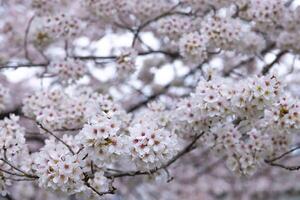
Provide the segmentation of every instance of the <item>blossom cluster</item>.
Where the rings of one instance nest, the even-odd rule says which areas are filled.
[[[265,158],[278,155],[288,148],[289,144],[289,135],[299,128],[299,106],[296,100],[292,101],[287,98],[283,92],[280,82],[274,75],[264,77],[251,78],[240,82],[234,87],[229,83],[224,80],[213,79],[213,80],[200,82],[195,93],[189,98],[179,103],[177,110],[177,115],[181,116],[178,120],[177,130],[182,127],[189,133],[196,133],[200,131],[205,131],[204,143],[217,152],[218,155],[226,155],[229,165],[232,170],[242,174],[252,174]]]
[[[166,36],[171,40],[178,40],[182,35],[191,31],[194,29],[194,25],[192,20],[188,17],[173,15],[175,16],[170,16],[162,19],[159,21],[158,22],[158,31],[161,35]]]
[[[120,76],[128,76],[128,74],[133,73],[136,68],[136,61],[137,53],[135,49],[129,48],[123,48],[125,49],[121,49],[121,51],[117,57],[118,58],[116,58],[117,70]]]
[[[190,33],[182,37],[179,42],[179,47],[181,55],[188,60],[195,62],[201,63],[202,62],[208,58],[207,48],[208,38],[207,38],[203,35],[200,34],[196,32],[192,33]]]
[[[6,185],[10,185],[11,183],[10,177],[14,174],[3,172],[6,171],[14,171],[13,165],[19,167],[25,171],[31,170],[29,153],[27,144],[25,142],[25,128],[19,125],[19,117],[12,115],[10,117],[0,121],[0,155],[1,159],[0,162],[1,170],[0,175],[1,179],[0,184],[0,191],[2,194],[6,194]]]
[[[275,36],[278,47],[282,48],[287,50],[290,49],[296,52],[300,51],[299,41],[299,37],[296,36],[299,35],[300,30],[299,21],[300,17],[299,15],[300,7],[298,7],[294,10],[292,10],[286,13],[283,14],[285,14],[281,21],[281,26],[283,26],[285,30],[280,32],[277,38],[276,36]]]
[[[285,1],[277,0],[269,0],[265,1],[255,0],[251,0],[248,5],[249,9],[247,10],[247,14],[249,18],[255,22],[255,26],[260,29],[263,30],[268,30],[268,28],[272,28],[276,27],[284,16],[285,11]]]
[[[250,72],[261,70],[259,59],[268,60],[269,53],[280,52],[273,62],[263,68],[262,74],[272,68],[273,63],[278,62],[283,53],[288,52],[295,55],[300,52],[300,7],[291,1],[281,0],[81,0],[74,1],[59,0],[11,0],[3,3],[0,7],[0,49],[1,70],[36,67],[34,73],[50,73],[45,85],[43,76],[34,77],[42,80],[41,87],[25,97],[12,99],[8,89],[0,83],[0,115],[5,117],[11,98],[16,105],[21,98],[23,105],[11,112],[20,113],[21,119],[13,115],[0,121],[0,192],[5,195],[8,187],[23,192],[17,198],[32,199],[37,185],[56,194],[50,198],[63,199],[58,194],[77,196],[82,199],[91,199],[114,192],[114,178],[148,174],[156,178],[164,173],[168,174],[168,166],[194,149],[190,155],[199,158],[191,160],[191,165],[204,158],[199,156],[200,151],[208,149],[219,158],[226,159],[227,167],[236,174],[250,176],[263,164],[281,155],[289,150],[300,127],[300,101],[288,92],[277,75],[247,76],[234,70],[238,68],[249,66],[246,70]],[[215,65],[226,73],[225,67],[231,67],[238,76],[220,77],[211,73],[205,74],[205,66]],[[21,178],[27,181],[37,181],[25,186],[21,184],[15,185]],[[100,45],[109,43],[109,48],[103,50]],[[119,36],[124,37],[126,41],[118,43]],[[3,80],[11,73],[3,73]],[[117,184],[122,185],[123,179]]]
[[[50,130],[74,130],[82,128],[84,124],[93,118],[94,116],[105,113],[109,116],[115,115],[122,120],[127,123],[130,117],[121,107],[120,105],[112,101],[108,96],[93,92],[92,88],[84,87],[82,88],[75,88],[75,90],[68,91],[58,88],[47,91],[37,91],[36,93],[28,95],[23,101],[23,112],[28,117],[36,120]]]
[[[131,117],[124,111],[120,110],[119,112],[103,112],[92,117],[84,126],[80,133],[76,136],[77,142],[85,147],[84,151],[90,155],[96,155],[90,158],[98,167],[105,167],[114,162],[126,157],[134,161],[139,168],[150,169],[153,167],[158,167],[170,159],[178,152],[179,142],[177,135],[169,130],[167,126],[167,113],[156,111],[144,112],[135,117],[130,121]],[[153,122],[149,122],[147,118],[152,116],[155,120]]]
[[[74,94],[70,95],[61,89],[57,88],[50,91],[37,91],[36,93],[28,95],[23,101],[23,111],[26,116],[35,119],[47,128],[52,130],[65,129],[75,129],[82,126],[86,120],[87,107],[89,100],[97,98],[97,95],[91,93],[91,89],[82,89],[76,90]]]
[[[230,50],[232,51],[237,50],[243,53],[254,53],[261,52],[266,46],[265,39],[259,34],[251,30],[249,26],[239,19],[235,19],[229,16],[211,16],[209,15],[201,22],[199,26],[195,26],[196,22],[192,23],[189,17],[173,16],[161,20],[161,24],[159,28],[160,32],[165,34],[172,40],[178,41],[178,45],[179,51],[184,58],[192,62],[200,62],[206,60],[209,52],[215,49]]]
[[[80,192],[85,189],[84,183],[82,180],[84,177],[82,163],[82,158],[77,155],[73,155],[65,145],[56,141],[52,138],[45,141],[46,143],[44,147],[38,152],[32,155],[34,159],[33,168],[36,172],[39,177],[38,181],[40,186],[57,191],[61,191],[70,194]]]
[[[128,154],[126,150],[128,142],[127,143],[128,137],[124,134],[124,130],[122,130],[123,123],[121,119],[116,115],[111,116],[107,114],[102,114],[104,115],[97,116],[90,119],[88,124],[85,124],[81,132],[77,135],[76,139],[79,145],[82,145],[85,149],[86,153],[92,155],[91,159],[97,166],[102,167],[106,166],[106,165],[111,163],[122,156]]]
[[[85,65],[82,61],[69,58],[68,59],[54,62],[51,63],[49,67],[50,72],[58,76],[59,79],[64,83],[71,83],[81,78],[85,75],[87,70]]]
[[[154,2],[150,0],[141,1],[135,0],[111,0],[113,1],[107,0],[101,0],[97,1],[93,0],[86,1],[82,1],[82,4],[91,12],[105,20],[109,21],[116,20],[123,17],[127,14],[133,14],[138,22],[144,22],[150,18],[148,17],[153,17],[157,16],[170,8],[170,3],[165,0],[160,0]]]
[[[209,38],[209,46],[213,48],[221,48],[225,50],[233,50],[237,48],[241,49],[241,53],[242,52],[247,50],[251,44],[254,51],[258,52],[264,47],[260,47],[260,45],[264,45],[264,42],[260,42],[261,43],[255,42],[257,38],[261,38],[255,33],[250,31],[248,27],[244,25],[241,20],[235,19],[229,16],[224,17],[216,16],[209,16],[202,23],[201,33],[205,35]],[[259,46],[254,46],[255,43]],[[242,45],[246,46],[238,47]],[[263,39],[258,40],[263,41]]]
[[[45,19],[45,25],[43,28],[51,37],[52,38],[56,39],[57,38],[62,38],[67,39],[77,37],[81,30],[80,24],[77,18],[63,13],[64,14],[57,14],[49,17]]]
[[[150,124],[136,124],[129,129],[130,135],[130,141],[132,146],[131,148],[131,152],[133,159],[137,161],[140,166],[148,168],[154,167],[158,167],[164,162],[169,160],[177,153],[178,149],[178,142],[177,135],[164,128],[158,128],[156,124],[148,123]]]

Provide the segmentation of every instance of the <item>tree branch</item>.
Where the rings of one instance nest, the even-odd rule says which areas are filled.
[[[28,67],[29,68],[43,68],[47,66],[49,64],[47,63],[41,63],[37,64],[31,63],[24,63],[24,64],[8,65],[4,65],[0,66],[0,70],[3,69],[13,69],[24,68]]]
[[[282,164],[271,162],[267,162],[268,165],[269,163],[269,165],[277,167],[282,168],[289,171],[295,171],[300,170],[300,166],[286,166]]]
[[[40,178],[38,176],[31,174],[29,174],[18,168],[5,159],[1,158],[0,160],[2,161],[17,171],[21,173],[25,176],[29,178],[34,178],[32,179]]]
[[[268,73],[275,64],[280,61],[280,60],[284,55],[288,53],[288,51],[282,51],[278,53],[276,57],[271,63],[266,65],[267,66],[264,66],[261,73],[264,75],[268,74]]]
[[[163,54],[172,58],[176,58],[180,57],[180,56],[179,52],[170,52],[162,50],[152,50],[150,51],[140,52],[139,51],[138,56],[145,56],[153,54]],[[77,59],[86,60],[112,60],[117,59],[118,56],[114,55],[110,55],[112,56],[74,56],[73,58]]]
[[[278,160],[295,151],[299,149],[300,149],[300,146],[296,146],[298,147],[295,147],[284,153],[279,156],[276,157],[268,160],[264,160],[268,163],[270,163]]]

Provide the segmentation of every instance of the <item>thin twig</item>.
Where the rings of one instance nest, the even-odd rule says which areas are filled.
[[[274,158],[267,160],[265,161],[269,163],[270,163],[278,160],[295,151],[299,149],[300,149],[300,146],[296,146],[298,147],[295,147],[284,153]]]
[[[2,158],[0,160],[1,160],[14,169],[19,172],[30,178],[40,178],[38,176],[31,174],[29,174],[18,168],[12,164],[8,161]]]
[[[29,56],[28,45],[28,37],[31,25],[35,17],[36,16],[32,16],[29,20],[28,24],[25,31],[24,45],[25,57],[27,60],[31,60]]]
[[[282,164],[271,162],[267,162],[268,165],[269,163],[269,165],[285,169],[286,170],[293,171],[300,170],[300,166],[286,166]]]
[[[181,3],[179,3],[177,4],[169,9],[169,10],[155,17],[154,18],[147,21],[138,27],[134,32],[134,37],[132,43],[132,47],[134,47],[137,39],[138,39],[139,34],[141,31],[152,23],[159,20],[160,19],[173,14],[172,11],[174,11],[177,7],[181,5]]]
[[[0,172],[1,170],[3,172],[11,175],[23,177],[27,175],[21,174],[19,174],[11,172],[7,170],[3,169],[0,168]]]
[[[49,134],[54,137],[60,142],[66,146],[73,155],[75,155],[75,154],[71,147],[65,142],[60,138],[53,133],[42,125],[41,123],[37,122],[36,122],[40,127],[41,129],[45,131]]]

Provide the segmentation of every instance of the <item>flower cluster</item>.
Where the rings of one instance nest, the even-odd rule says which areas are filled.
[[[219,127],[213,130],[212,132],[215,138],[215,143],[212,149],[216,151],[218,155],[222,155],[224,152],[224,148],[228,158],[227,163],[230,169],[239,174],[252,175],[256,170],[258,164],[262,163],[263,159],[266,155],[266,152],[270,151],[271,143],[270,139],[267,134],[261,132],[254,128],[246,132],[241,131],[243,127],[236,127],[232,124],[228,124],[223,127]]]
[[[238,1],[230,0],[181,0],[182,3],[190,7],[194,10],[198,12],[200,11],[203,12],[203,13],[208,11],[210,7],[214,7],[215,9],[219,9],[225,7],[227,7],[235,3],[237,5],[241,8],[249,1],[247,0],[241,0],[237,2]]]
[[[134,8],[133,6],[135,16],[142,22],[150,18],[154,18],[157,16],[158,16],[168,10],[172,5],[168,1],[164,0],[159,0],[155,1],[149,0],[140,1],[138,0],[134,0]]]
[[[232,170],[247,175],[252,174],[260,163],[267,157],[271,157],[271,155],[277,155],[288,147],[288,138],[281,138],[285,141],[277,141],[275,136],[285,135],[299,129],[299,106],[296,101],[289,102],[286,97],[282,97],[282,87],[276,76],[271,75],[264,77],[257,77],[239,82],[235,87],[231,86],[232,83],[221,80],[214,79],[200,82],[195,93],[189,98],[179,103],[177,110],[177,115],[180,116],[176,129],[185,130],[190,133],[194,134],[200,131],[205,131],[205,136],[202,141],[215,151],[219,155],[227,155],[229,165]]]
[[[276,103],[276,106],[271,109],[266,111],[265,116],[266,121],[269,125],[270,131],[274,131],[279,130],[288,132],[297,131],[300,127],[300,105],[298,101],[287,96],[280,98]]]
[[[99,1],[91,0],[86,1],[82,1],[83,5],[90,11],[95,15],[107,21],[117,20],[119,16],[121,18],[128,14],[134,14],[135,18],[139,23],[144,22],[149,19],[149,17],[153,18],[166,11],[170,8],[170,3],[165,0],[159,0],[154,2],[150,0],[138,1],[140,0],[97,0]]]
[[[296,36],[298,36],[300,32],[300,27],[299,25],[300,21],[300,17],[299,15],[300,11],[300,7],[298,7],[294,10],[289,10],[289,12],[285,13],[285,14],[281,21],[281,26],[283,26],[285,30],[284,31],[280,31],[279,35],[275,35],[273,39],[277,42],[277,46],[281,48],[282,49],[288,50],[292,50],[296,52],[300,52],[299,37]]]
[[[93,113],[93,111],[88,112],[89,102],[98,98],[101,102],[101,96],[91,93],[91,90],[87,89],[80,89],[76,91],[72,94],[68,94],[61,89],[54,89],[51,91],[45,92],[39,91],[34,94],[30,94],[24,99],[23,104],[24,104],[23,109],[24,114],[29,117],[35,119],[42,124],[47,128],[52,130],[65,129],[74,129],[82,127],[89,115]]]
[[[6,88],[1,84],[0,85],[0,112],[4,110],[10,99],[10,94],[8,89]]]
[[[10,117],[0,121],[0,157],[1,159],[0,164],[1,168],[0,177],[1,181],[0,182],[0,191],[2,194],[6,194],[6,185],[11,185],[10,177],[13,173],[12,174],[8,173],[3,173],[9,171],[14,171],[14,168],[12,168],[12,165],[19,167],[26,171],[30,170],[29,161],[30,163],[30,158],[28,154],[28,148],[25,142],[25,129],[19,125],[18,120],[19,122],[19,117],[12,115]]]
[[[110,163],[121,156],[127,154],[126,147],[127,141],[127,137],[121,131],[123,127],[122,121],[117,116],[109,116],[108,114],[104,114],[101,116],[96,116],[89,120],[89,123],[84,125],[83,129],[81,131],[77,136],[77,140],[79,144],[83,145],[87,154],[94,155],[90,158],[96,165],[102,167],[106,165],[104,164]]]
[[[64,14],[56,14],[58,15],[53,15],[45,19],[44,29],[51,37],[52,38],[61,38],[66,39],[73,38],[79,35],[79,34],[81,30],[80,24],[77,18],[75,17]]]
[[[299,36],[299,31],[293,32],[295,31],[289,32],[283,31],[285,32],[280,33],[278,37],[277,36],[277,41],[276,41],[278,46],[283,49],[290,49],[294,51],[295,52],[299,52],[300,50],[299,39],[298,34]]]
[[[25,136],[24,138],[25,131],[23,127],[21,127],[18,123],[19,117],[13,115],[9,118],[7,118],[2,121],[0,121],[0,128],[1,126],[0,133],[0,141],[1,147],[0,152],[1,158],[5,158],[10,161],[12,161],[26,148],[25,141]]]
[[[33,154],[34,160],[34,165],[33,167],[39,177],[38,181],[40,186],[51,189],[57,191],[61,191],[66,193],[71,194],[83,191],[85,188],[84,182],[82,180],[84,177],[82,166],[82,158],[77,155],[73,155],[65,145],[56,141],[52,138],[45,141],[46,143],[44,147],[37,153]]]
[[[177,152],[178,142],[176,134],[174,134],[166,129],[162,128],[158,128],[156,124],[148,123],[150,124],[136,124],[129,128],[130,135],[131,149],[132,156],[139,166],[144,167],[148,169],[152,167],[158,167],[164,163],[172,158]]]
[[[50,72],[58,76],[59,79],[64,83],[70,83],[74,82],[79,79],[85,75],[87,70],[85,65],[82,61],[74,59],[68,58],[68,59],[60,61],[52,62],[49,67]]]
[[[55,0],[34,0],[32,1],[31,2],[31,7],[37,11],[35,12],[39,15],[43,15],[47,14],[52,13],[55,7],[55,3],[58,3],[54,1],[57,1]]]
[[[199,168],[199,163],[225,159],[229,169],[239,175],[252,175],[263,163],[292,170],[298,167],[281,166],[281,155],[291,155],[290,147],[300,139],[296,134],[300,128],[300,102],[288,92],[298,82],[286,88],[278,77],[269,73],[283,57],[295,56],[295,73],[297,69],[297,55],[300,51],[300,7],[297,2],[284,0],[81,0],[74,1],[61,0],[9,0],[0,6],[0,68],[3,73],[0,78],[8,87],[0,85],[0,119],[0,192],[4,195],[10,191],[17,191],[20,195],[10,195],[15,199],[42,199],[50,190],[54,194],[48,198],[61,199],[60,195],[90,199],[114,192],[114,180],[125,176],[146,175],[158,176],[163,174],[168,175],[168,167],[184,155],[193,156],[189,163],[199,177],[208,167]],[[16,79],[10,77],[11,73],[21,72],[25,68],[31,70],[27,79]],[[12,115],[6,119],[8,106],[14,114],[22,111],[19,118]],[[262,63],[268,60],[271,53],[279,51],[271,63]],[[201,152],[205,153],[209,150],[215,157],[199,156]],[[15,88],[14,94],[20,95],[12,99],[8,88]],[[34,91],[24,98],[22,88]],[[218,77],[212,68],[220,71],[226,78]],[[212,174],[219,178],[227,176],[222,168],[221,174]],[[37,183],[44,191],[36,196]],[[36,92],[37,86],[29,87],[40,80],[42,84]],[[25,186],[18,181],[37,181]],[[243,72],[261,74],[265,76],[251,76]],[[234,199],[239,191],[235,191],[234,197],[226,194],[226,198]],[[292,82],[294,77],[291,71],[287,80]],[[14,104],[19,105],[22,98],[23,106],[13,108]],[[284,69],[279,69],[280,75],[288,71]],[[124,181],[118,181],[118,188]],[[211,190],[218,190],[222,187],[215,187]],[[194,173],[185,169],[189,175]]]
[[[138,166],[147,169],[160,166],[170,159],[178,152],[180,146],[180,140],[177,136],[172,130],[170,126],[171,120],[171,113],[168,112],[163,104],[158,102],[153,103],[149,104],[147,109],[136,116],[133,120],[129,129],[129,139],[131,155],[132,159],[136,162]],[[150,118],[153,121],[149,121]]]
[[[83,3],[83,5],[90,11],[95,15],[101,17],[105,19],[110,19],[114,17],[116,13],[114,1],[112,0],[97,0],[99,1],[93,0],[85,0],[81,2]]]
[[[195,61],[199,63],[207,59],[208,57],[207,51],[206,47],[207,47],[208,40],[205,36],[200,34],[196,32],[192,33],[190,33],[182,37],[179,42],[179,47],[181,55],[187,59],[187,60],[191,60],[192,62],[196,62]]]
[[[202,22],[202,26],[201,31],[202,34],[206,34],[209,39],[210,43],[210,47],[211,46],[215,48],[230,49],[234,49],[237,43],[241,40],[242,34],[242,25],[240,21],[229,17],[208,16],[206,20]]]
[[[263,0],[265,1],[257,0],[251,0],[249,7],[248,12],[249,17],[256,23],[255,26],[260,29],[264,30],[268,30],[268,28],[273,28],[277,25],[278,25],[284,15],[285,9],[286,9],[284,4],[285,2],[281,0]]]
[[[188,33],[194,30],[194,24],[191,18],[183,16],[173,15],[162,19],[159,21],[158,22],[158,31],[161,35],[166,36],[171,40],[179,40],[182,34]]]
[[[117,65],[117,69],[120,75],[126,76],[126,77],[136,69],[136,65],[135,65],[137,54],[136,50],[135,50],[131,48],[125,48],[121,50],[121,51],[117,57],[116,62]]]

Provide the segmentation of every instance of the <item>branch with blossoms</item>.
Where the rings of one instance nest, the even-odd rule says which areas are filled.
[[[83,180],[85,185],[97,194],[97,195],[102,196],[106,194],[114,194],[116,188],[114,188],[113,183],[115,178],[119,178],[123,177],[128,176],[147,175],[152,174],[162,169],[167,170],[167,168],[175,162],[180,158],[191,151],[196,148],[195,143],[204,135],[204,131],[200,134],[195,136],[189,144],[180,151],[172,158],[164,164],[158,167],[156,167],[146,171],[134,171],[122,172],[118,169],[118,173],[113,173],[105,172],[104,176],[111,180],[109,185],[109,189],[107,191],[101,192],[97,191],[97,189],[91,185],[92,184],[88,181],[90,180],[90,176],[94,176],[93,174],[91,175],[86,174],[88,173],[84,173],[84,178]],[[13,176],[19,176],[29,178],[27,179],[16,179],[12,177],[8,178],[11,180],[18,181],[33,181],[40,178],[40,177],[35,175],[29,174],[16,167],[8,161],[5,159],[1,159],[1,162],[2,161],[11,167],[12,167],[12,169],[17,171],[21,173],[22,174],[19,174],[11,172],[4,170],[1,169],[1,171]],[[72,147],[68,145],[68,144],[58,137],[51,131],[44,127],[38,121],[37,123],[40,128],[48,134],[56,139],[70,151],[72,155],[75,155],[74,150],[72,150]],[[78,154],[83,150],[78,150],[76,154]],[[85,160],[86,156],[82,159]]]
[[[118,192],[125,199],[133,199],[134,191],[129,198],[125,193],[136,182],[143,195],[149,193],[148,178],[165,179],[169,188],[178,182],[170,174],[180,177],[179,168],[184,168],[184,182],[205,182],[217,177],[238,183],[237,175],[255,180],[261,176],[275,176],[271,173],[266,174],[261,169],[263,163],[291,171],[299,170],[299,166],[289,166],[281,163],[300,148],[293,148],[299,139],[296,134],[300,128],[300,105],[297,93],[285,85],[297,74],[297,69],[286,79],[282,75],[284,67],[279,70],[276,64],[289,58],[286,54],[295,56],[295,62],[300,51],[299,32],[299,7],[293,1],[267,0],[220,1],[210,0],[155,0],[100,0],[56,1],[26,0],[22,1],[5,1],[1,6],[0,49],[0,192],[6,199],[38,199],[53,195],[58,200],[59,194],[78,199],[92,199]],[[228,199],[243,199],[233,186],[225,192]],[[156,185],[157,199],[172,198]],[[213,189],[206,189],[203,198],[214,199]],[[180,190],[176,195],[181,199],[187,196],[198,198],[195,194],[182,196]],[[276,52],[274,59],[269,61],[269,54]],[[35,191],[31,194],[23,195],[23,191]],[[196,190],[185,188],[186,192]]]
[[[300,166],[289,166],[275,162],[278,161],[291,154],[296,151],[300,149],[300,146],[297,146],[287,151],[276,157],[270,159],[266,159],[265,161],[268,165],[281,168],[286,170],[293,171],[300,170]]]
[[[171,159],[164,164],[161,165],[161,166],[150,169],[146,171],[142,171],[138,170],[139,171],[134,171],[120,172],[120,170],[116,170],[120,173],[109,173],[105,174],[106,177],[111,178],[117,178],[129,176],[146,175],[152,174],[160,170],[164,169],[164,170],[166,169],[180,158],[191,151],[196,148],[195,144],[204,134],[206,132],[203,132],[193,137],[192,141],[184,148],[179,152]]]

